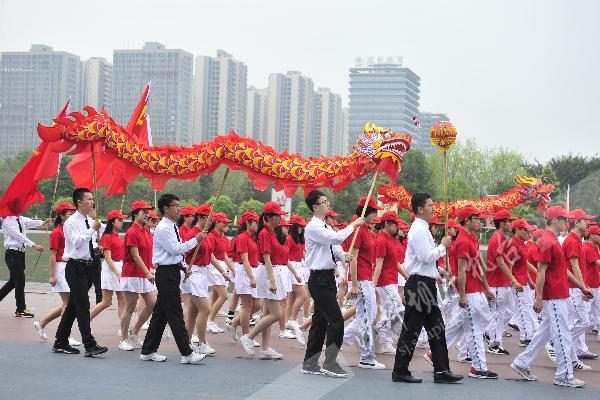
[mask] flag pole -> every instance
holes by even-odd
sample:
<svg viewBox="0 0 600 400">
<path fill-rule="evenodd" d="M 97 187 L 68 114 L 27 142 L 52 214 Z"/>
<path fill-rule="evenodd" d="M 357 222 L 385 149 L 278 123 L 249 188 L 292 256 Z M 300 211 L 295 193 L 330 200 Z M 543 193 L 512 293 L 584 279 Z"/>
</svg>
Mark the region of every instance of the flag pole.
<svg viewBox="0 0 600 400">
<path fill-rule="evenodd" d="M 372 195 L 377 178 L 379 172 L 379 168 L 375 173 L 373 177 L 369 192 L 366 198 L 365 204 L 361 212 L 361 218 L 364 218 L 368 205 L 370 198 Z M 356 240 L 358 235 L 359 229 L 356 229 L 353 236 L 350 247 L 349 246 L 350 252 L 354 246 Z"/>
</svg>

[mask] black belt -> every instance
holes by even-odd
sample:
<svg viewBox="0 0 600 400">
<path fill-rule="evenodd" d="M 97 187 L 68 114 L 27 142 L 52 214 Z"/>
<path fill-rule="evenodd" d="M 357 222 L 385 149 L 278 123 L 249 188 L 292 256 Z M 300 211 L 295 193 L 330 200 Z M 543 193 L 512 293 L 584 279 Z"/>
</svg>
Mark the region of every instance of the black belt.
<svg viewBox="0 0 600 400">
<path fill-rule="evenodd" d="M 317 270 L 310 270 L 311 275 L 313 273 L 317 275 L 319 274 L 330 273 L 334 273 L 335 269 L 321 269 Z"/>
<path fill-rule="evenodd" d="M 185 272 L 186 270 L 185 266 L 181 263 L 177 263 L 179 264 L 156 264 L 156 268 L 177 268 Z"/>
<path fill-rule="evenodd" d="M 74 262 L 81 263 L 87 265 L 92 265 L 94 261 L 92 260 L 74 259 L 70 259 L 66 262 Z"/>
</svg>

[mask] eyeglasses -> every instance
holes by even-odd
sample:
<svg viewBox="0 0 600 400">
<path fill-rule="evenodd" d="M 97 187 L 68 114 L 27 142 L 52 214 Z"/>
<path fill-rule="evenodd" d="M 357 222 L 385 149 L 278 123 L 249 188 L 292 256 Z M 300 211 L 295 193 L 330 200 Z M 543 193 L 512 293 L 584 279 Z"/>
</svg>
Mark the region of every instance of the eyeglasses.
<svg viewBox="0 0 600 400">
<path fill-rule="evenodd" d="M 327 199 L 321 202 L 316 203 L 316 205 L 326 204 L 330 204 L 329 200 Z"/>
</svg>

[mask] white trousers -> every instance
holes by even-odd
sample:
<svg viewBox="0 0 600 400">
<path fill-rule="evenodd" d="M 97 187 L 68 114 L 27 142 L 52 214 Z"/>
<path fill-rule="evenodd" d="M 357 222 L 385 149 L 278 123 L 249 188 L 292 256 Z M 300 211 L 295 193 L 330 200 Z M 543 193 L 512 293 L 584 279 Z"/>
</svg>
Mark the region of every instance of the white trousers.
<svg viewBox="0 0 600 400">
<path fill-rule="evenodd" d="M 502 342 L 503 334 L 515 310 L 513 290 L 510 286 L 503 287 L 491 287 L 496 299 L 490 303 L 491 319 L 488 332 L 492 343 L 502 346 Z"/>
<path fill-rule="evenodd" d="M 520 331 L 520 340 L 531 340 L 539 325 L 536 314 L 533 309 L 533 305 L 531 293 L 532 291 L 528 285 L 523 285 L 523 292 L 517 292 L 513 290 L 513 294 L 515 298 L 516 310 L 515 319 Z"/>
<path fill-rule="evenodd" d="M 373 330 L 377 311 L 376 296 L 374 287 L 371 281 L 366 280 L 362 280 L 357 282 L 359 291 L 356 301 L 356 313 L 355 317 L 349 325 L 345 328 L 344 333 L 343 345 L 347 347 L 351 346 L 356 338 L 360 349 L 361 359 L 369 361 L 375 359 L 375 344 Z"/>
<path fill-rule="evenodd" d="M 589 302 L 584 301 L 580 289 L 574 288 L 570 288 L 569 291 L 570 296 L 569 299 L 569 326 L 571 330 L 573 338 L 573 345 L 575 353 L 578 355 L 589 352 L 589 350 L 585 342 L 585 331 L 591 326 L 590 319 L 590 313 Z"/>
<path fill-rule="evenodd" d="M 594 296 L 590 302 L 590 323 L 592 326 L 592 328 L 600 331 L 600 288 L 590 288 Z M 599 332 L 597 338 L 600 342 L 600 334 Z"/>
<path fill-rule="evenodd" d="M 460 317 L 454 319 L 450 324 L 446 326 L 446 337 L 447 347 L 450 348 L 459 340 L 467 346 L 468 353 L 472 358 L 472 367 L 479 371 L 486 371 L 487 368 L 483 338 L 483 324 L 482 311 L 483 305 L 481 301 L 481 293 L 467 293 L 466 295 L 468 304 L 466 308 L 460 308 Z M 459 351 L 459 357 L 464 358 L 467 355 L 461 355 Z"/>
<path fill-rule="evenodd" d="M 514 363 L 520 367 L 529 370 L 535 358 L 549 340 L 553 341 L 557 367 L 555 377 L 559 379 L 571 379 L 573 376 L 573 370 L 571 354 L 572 344 L 571 334 L 568 323 L 568 299 L 543 300 L 542 321 L 535 333 L 530 343 L 524 351 L 515 358 Z"/>
<path fill-rule="evenodd" d="M 380 299 L 380 317 L 378 322 L 376 325 L 376 331 L 378 331 L 380 342 L 381 344 L 392 343 L 394 334 L 398 336 L 401 332 L 405 308 L 398 292 L 396 283 L 376 288 L 376 291 Z"/>
</svg>

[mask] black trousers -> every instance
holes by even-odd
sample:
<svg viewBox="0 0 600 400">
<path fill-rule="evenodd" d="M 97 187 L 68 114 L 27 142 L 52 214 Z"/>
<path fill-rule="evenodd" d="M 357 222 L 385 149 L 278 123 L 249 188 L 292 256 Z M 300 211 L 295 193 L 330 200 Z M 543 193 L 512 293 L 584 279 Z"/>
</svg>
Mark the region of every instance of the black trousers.
<svg viewBox="0 0 600 400">
<path fill-rule="evenodd" d="M 88 291 L 94 285 L 96 304 L 100 303 L 102 300 L 101 275 L 101 268 L 102 262 L 100 256 L 95 256 L 91 268 L 88 268 Z"/>
<path fill-rule="evenodd" d="M 344 330 L 344 323 L 341 311 L 338 304 L 336 296 L 337 291 L 334 273 L 334 270 L 312 270 L 308 282 L 308 289 L 314 301 L 314 313 L 312 317 L 312 324 L 310 328 L 304 362 L 307 363 L 317 363 L 320 356 L 325 339 L 327 337 L 324 365 L 336 362 L 337 356 L 343 340 Z"/>
<path fill-rule="evenodd" d="M 404 290 L 406 301 L 406 306 L 403 326 L 398 342 L 394 366 L 394 372 L 401 374 L 409 374 L 409 364 L 413 356 L 420 332 L 424 326 L 427 333 L 434 366 L 434 372 L 449 370 L 449 362 L 445 334 L 445 326 L 437 300 L 436 279 L 412 274 L 407 281 Z"/>
<path fill-rule="evenodd" d="M 8 282 L 0 289 L 0 302 L 14 289 L 15 290 L 16 312 L 21 312 L 26 309 L 24 287 L 25 289 L 25 253 L 15 250 L 7 249 L 5 253 L 5 261 L 8 267 L 10 273 Z"/>
<path fill-rule="evenodd" d="M 90 305 L 88 292 L 89 288 L 89 270 L 92 266 L 87 264 L 73 260 L 69 260 L 66 264 L 65 273 L 66 280 L 70 289 L 69 301 L 61 318 L 56 334 L 55 346 L 60 347 L 68 345 L 68 339 L 71 333 L 73 323 L 76 318 L 83 343 L 86 349 L 90 348 L 96 345 L 96 341 L 92 335 L 90 327 Z"/>
<path fill-rule="evenodd" d="M 189 344 L 190 340 L 184 323 L 180 291 L 180 282 L 181 278 L 179 265 L 172 265 L 168 266 L 162 265 L 157 267 L 155 277 L 155 282 L 157 287 L 158 293 L 156 302 L 142 348 L 141 354 L 147 355 L 158 351 L 167 322 L 170 327 L 179 350 L 182 355 L 187 356 L 193 352 Z"/>
</svg>

